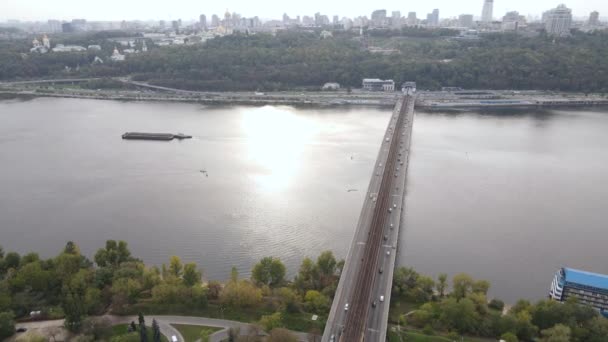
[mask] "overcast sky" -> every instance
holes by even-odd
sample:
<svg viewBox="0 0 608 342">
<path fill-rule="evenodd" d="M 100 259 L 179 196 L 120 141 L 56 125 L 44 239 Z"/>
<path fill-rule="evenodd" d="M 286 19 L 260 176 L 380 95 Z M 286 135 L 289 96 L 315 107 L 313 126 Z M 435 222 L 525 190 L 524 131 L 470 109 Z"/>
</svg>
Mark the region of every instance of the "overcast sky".
<svg viewBox="0 0 608 342">
<path fill-rule="evenodd" d="M 352 17 L 362 15 L 369 16 L 374 9 L 386 9 L 389 13 L 397 9 L 404 16 L 410 11 L 416 11 L 420 19 L 435 8 L 440 9 L 440 17 L 450 17 L 465 13 L 480 17 L 483 0 L 434 0 L 409 2 L 401 0 L 367 1 L 356 0 L 344 1 L 310 0 L 304 1 L 282 0 L 227 0 L 221 1 L 185 0 L 16 0 L 0 0 L 0 20 L 16 19 L 23 20 L 44 20 L 51 19 L 70 20 L 74 18 L 83 18 L 89 20 L 170 20 L 179 18 L 186 20 L 197 18 L 199 14 L 221 14 L 228 10 L 239 13 L 247 17 L 256 15 L 264 19 L 281 17 L 284 12 L 293 17 L 300 15 L 311 15 L 317 12 L 331 16 L 335 15 Z M 556 7 L 561 1 L 549 0 L 494 0 L 494 18 L 501 18 L 506 11 L 518 10 L 521 14 L 539 16 L 545 10 Z M 608 15 L 608 0 L 570 0 L 564 2 L 573 12 L 575 17 L 587 16 L 593 10 L 599 11 L 601 16 Z"/>
</svg>

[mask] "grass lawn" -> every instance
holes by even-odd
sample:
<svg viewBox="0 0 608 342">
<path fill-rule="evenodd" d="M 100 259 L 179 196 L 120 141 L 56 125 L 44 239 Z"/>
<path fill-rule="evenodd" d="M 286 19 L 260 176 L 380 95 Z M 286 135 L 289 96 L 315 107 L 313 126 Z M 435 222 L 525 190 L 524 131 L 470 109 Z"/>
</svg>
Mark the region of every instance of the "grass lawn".
<svg viewBox="0 0 608 342">
<path fill-rule="evenodd" d="M 134 336 L 134 340 L 139 340 L 139 334 L 138 332 L 134 332 L 130 333 L 128 331 L 129 324 L 120 324 L 112 326 L 112 337 L 122 336 L 127 335 L 132 335 Z M 153 341 L 153 335 L 151 327 L 147 326 L 147 329 L 148 341 Z M 168 342 L 168 340 L 165 336 L 161 334 L 161 341 L 164 342 Z"/>
<path fill-rule="evenodd" d="M 200 339 L 200 332 L 204 329 L 211 330 L 209 331 L 215 332 L 220 330 L 223 328 L 205 326 L 197 325 L 190 325 L 174 324 L 170 324 L 180 332 L 185 341 L 183 342 L 194 342 Z"/>
</svg>

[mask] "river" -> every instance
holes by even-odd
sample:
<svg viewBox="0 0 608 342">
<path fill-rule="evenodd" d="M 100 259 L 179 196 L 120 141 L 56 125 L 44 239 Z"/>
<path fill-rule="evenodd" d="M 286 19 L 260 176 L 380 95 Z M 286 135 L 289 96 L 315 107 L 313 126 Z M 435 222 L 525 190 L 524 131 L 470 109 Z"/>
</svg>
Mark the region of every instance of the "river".
<svg viewBox="0 0 608 342">
<path fill-rule="evenodd" d="M 185 262 L 196 261 L 207 279 L 225 280 L 234 264 L 245 277 L 256 260 L 270 255 L 282 258 L 293 276 L 304 256 L 314 257 L 328 248 L 341 258 L 346 255 L 391 109 L 346 107 L 329 108 L 255 107 L 234 107 L 43 98 L 26 101 L 0 100 L 0 244 L 6 250 L 35 251 L 46 257 L 56 255 L 68 239 L 76 242 L 89 257 L 109 239 L 127 240 L 134 255 L 151 264 L 167 263 L 170 255 L 179 255 Z M 407 215 L 400 236 L 399 262 L 430 275 L 464 272 L 492 282 L 491 294 L 511 302 L 521 297 L 537 300 L 545 295 L 555 270 L 562 265 L 608 273 L 605 248 L 608 193 L 608 110 L 556 110 L 512 113 L 417 113 L 415 120 L 406 203 Z M 165 142 L 121 140 L 121 134 L 127 131 L 181 132 L 193 135 L 191 140 Z"/>
</svg>

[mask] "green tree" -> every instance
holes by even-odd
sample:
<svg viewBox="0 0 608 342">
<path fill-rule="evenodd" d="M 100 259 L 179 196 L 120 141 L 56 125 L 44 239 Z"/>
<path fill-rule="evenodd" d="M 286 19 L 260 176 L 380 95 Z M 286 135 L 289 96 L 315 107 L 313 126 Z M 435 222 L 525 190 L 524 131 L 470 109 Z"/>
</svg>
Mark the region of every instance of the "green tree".
<svg viewBox="0 0 608 342">
<path fill-rule="evenodd" d="M 239 280 L 235 282 L 232 281 L 225 285 L 220 297 L 220 301 L 224 304 L 237 308 L 248 307 L 253 307 L 259 304 L 262 299 L 262 291 L 249 281 L 245 280 Z"/>
<path fill-rule="evenodd" d="M 140 312 L 138 315 L 139 326 L 139 330 L 140 342 L 147 342 L 147 330 L 145 324 L 145 320 L 144 315 Z"/>
<path fill-rule="evenodd" d="M 437 292 L 438 292 L 441 298 L 443 298 L 445 294 L 445 292 L 447 288 L 447 278 L 448 278 L 447 274 L 443 273 L 440 273 L 438 277 L 438 281 L 436 285 Z"/>
<path fill-rule="evenodd" d="M 0 340 L 2 340 L 11 336 L 15 333 L 15 323 L 13 314 L 10 312 L 0 312 Z"/>
<path fill-rule="evenodd" d="M 567 326 L 560 324 L 558 324 L 553 327 L 540 332 L 542 336 L 540 340 L 542 342 L 570 342 L 571 336 L 571 329 Z"/>
<path fill-rule="evenodd" d="M 266 331 L 271 331 L 276 328 L 279 328 L 283 326 L 283 322 L 282 315 L 279 311 L 270 315 L 263 315 L 260 320 L 260 324 L 264 329 Z"/>
<path fill-rule="evenodd" d="M 480 293 L 484 295 L 487 295 L 487 291 L 488 293 L 490 287 L 490 283 L 488 281 L 484 280 L 478 280 L 473 283 L 471 289 L 472 287 L 472 292 L 476 293 Z"/>
<path fill-rule="evenodd" d="M 194 263 L 189 263 L 184 265 L 183 276 L 183 280 L 185 285 L 189 287 L 191 287 L 197 284 L 200 284 L 201 280 L 201 274 L 202 273 L 197 270 L 197 265 Z"/>
<path fill-rule="evenodd" d="M 182 270 L 183 268 L 181 260 L 178 256 L 172 256 L 170 259 L 169 269 L 169 273 L 176 278 L 180 278 L 182 274 Z"/>
<path fill-rule="evenodd" d="M 281 285 L 284 281 L 286 270 L 285 266 L 278 258 L 268 257 L 264 257 L 260 262 L 255 265 L 252 270 L 252 280 L 257 283 L 267 285 L 271 287 L 275 287 Z"/>
<path fill-rule="evenodd" d="M 80 250 L 78 246 L 72 241 L 68 241 L 65 246 L 64 251 L 63 253 L 67 254 L 76 255 L 80 255 Z"/>
<path fill-rule="evenodd" d="M 467 298 L 460 299 L 460 301 L 454 298 L 448 298 L 441 302 L 441 308 L 440 321 L 449 329 L 453 329 L 462 334 L 474 334 L 479 326 L 479 314 L 477 313 L 475 303 Z"/>
<path fill-rule="evenodd" d="M 467 296 L 472 290 L 473 283 L 473 279 L 467 274 L 462 273 L 454 276 L 452 281 L 453 285 L 452 286 L 453 290 L 452 293 L 456 299 L 461 299 Z"/>
<path fill-rule="evenodd" d="M 4 256 L 3 260 L 4 265 L 3 265 L 5 269 L 12 269 L 10 268 L 17 269 L 20 264 L 21 258 L 19 254 L 15 252 L 9 252 Z"/>
<path fill-rule="evenodd" d="M 519 341 L 516 335 L 510 332 L 508 332 L 501 335 L 501 340 L 503 340 L 506 342 L 519 342 Z"/>
<path fill-rule="evenodd" d="M 124 241 L 119 241 L 118 243 L 114 240 L 107 240 L 105 248 L 102 248 L 97 251 L 94 258 L 95 262 L 101 267 L 108 267 L 106 266 L 116 267 L 123 262 L 132 261 L 131 252 L 129 251 L 127 243 Z"/>
<path fill-rule="evenodd" d="M 327 286 L 327 285 L 336 274 L 337 272 L 337 262 L 332 252 L 330 251 L 323 251 L 317 259 L 317 267 L 321 276 L 322 287 Z"/>
<path fill-rule="evenodd" d="M 588 327 L 588 331 L 587 336 L 585 336 L 583 340 L 587 342 L 605 342 L 608 335 L 608 319 L 601 317 L 595 317 L 589 322 Z"/>
<path fill-rule="evenodd" d="M 489 308 L 502 312 L 504 308 L 505 305 L 504 302 L 498 299 L 492 299 L 488 305 Z"/>
<path fill-rule="evenodd" d="M 152 324 L 153 338 L 153 342 L 160 342 L 161 340 L 161 335 L 160 328 L 157 321 L 154 319 L 153 318 Z M 207 341 L 209 340 L 205 341 L 203 338 L 203 342 L 209 342 Z"/>
<path fill-rule="evenodd" d="M 85 317 L 86 313 L 86 309 L 85 305 L 84 300 L 77 292 L 69 291 L 65 296 L 62 307 L 65 315 L 65 319 L 64 324 L 66 328 L 71 331 L 76 332 L 80 330 L 82 322 Z"/>
<path fill-rule="evenodd" d="M 319 292 L 314 290 L 310 290 L 306 292 L 304 300 L 309 310 L 315 312 L 319 313 L 323 313 L 329 309 L 330 303 L 329 299 L 325 296 Z"/>
<path fill-rule="evenodd" d="M 316 283 L 317 273 L 317 266 L 310 258 L 306 257 L 303 260 L 300 266 L 299 271 L 295 279 L 295 284 L 298 289 L 303 292 L 313 289 L 317 289 Z"/>
<path fill-rule="evenodd" d="M 300 302 L 298 294 L 292 288 L 284 287 L 277 290 L 276 293 L 280 301 L 280 306 L 281 310 L 291 313 L 295 313 L 300 311 L 299 306 L 299 302 Z"/>
</svg>

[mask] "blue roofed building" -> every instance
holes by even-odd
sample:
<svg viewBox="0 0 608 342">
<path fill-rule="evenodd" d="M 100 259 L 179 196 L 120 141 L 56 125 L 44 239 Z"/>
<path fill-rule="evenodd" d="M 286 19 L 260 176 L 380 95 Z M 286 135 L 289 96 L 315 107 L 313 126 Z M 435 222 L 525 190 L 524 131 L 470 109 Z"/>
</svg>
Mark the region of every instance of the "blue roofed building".
<svg viewBox="0 0 608 342">
<path fill-rule="evenodd" d="M 591 306 L 599 310 L 604 316 L 608 317 L 608 275 L 601 274 L 568 268 L 561 268 L 556 274 L 551 284 L 549 293 L 549 297 L 558 301 L 565 301 L 571 297 L 577 298 L 580 304 Z"/>
</svg>

